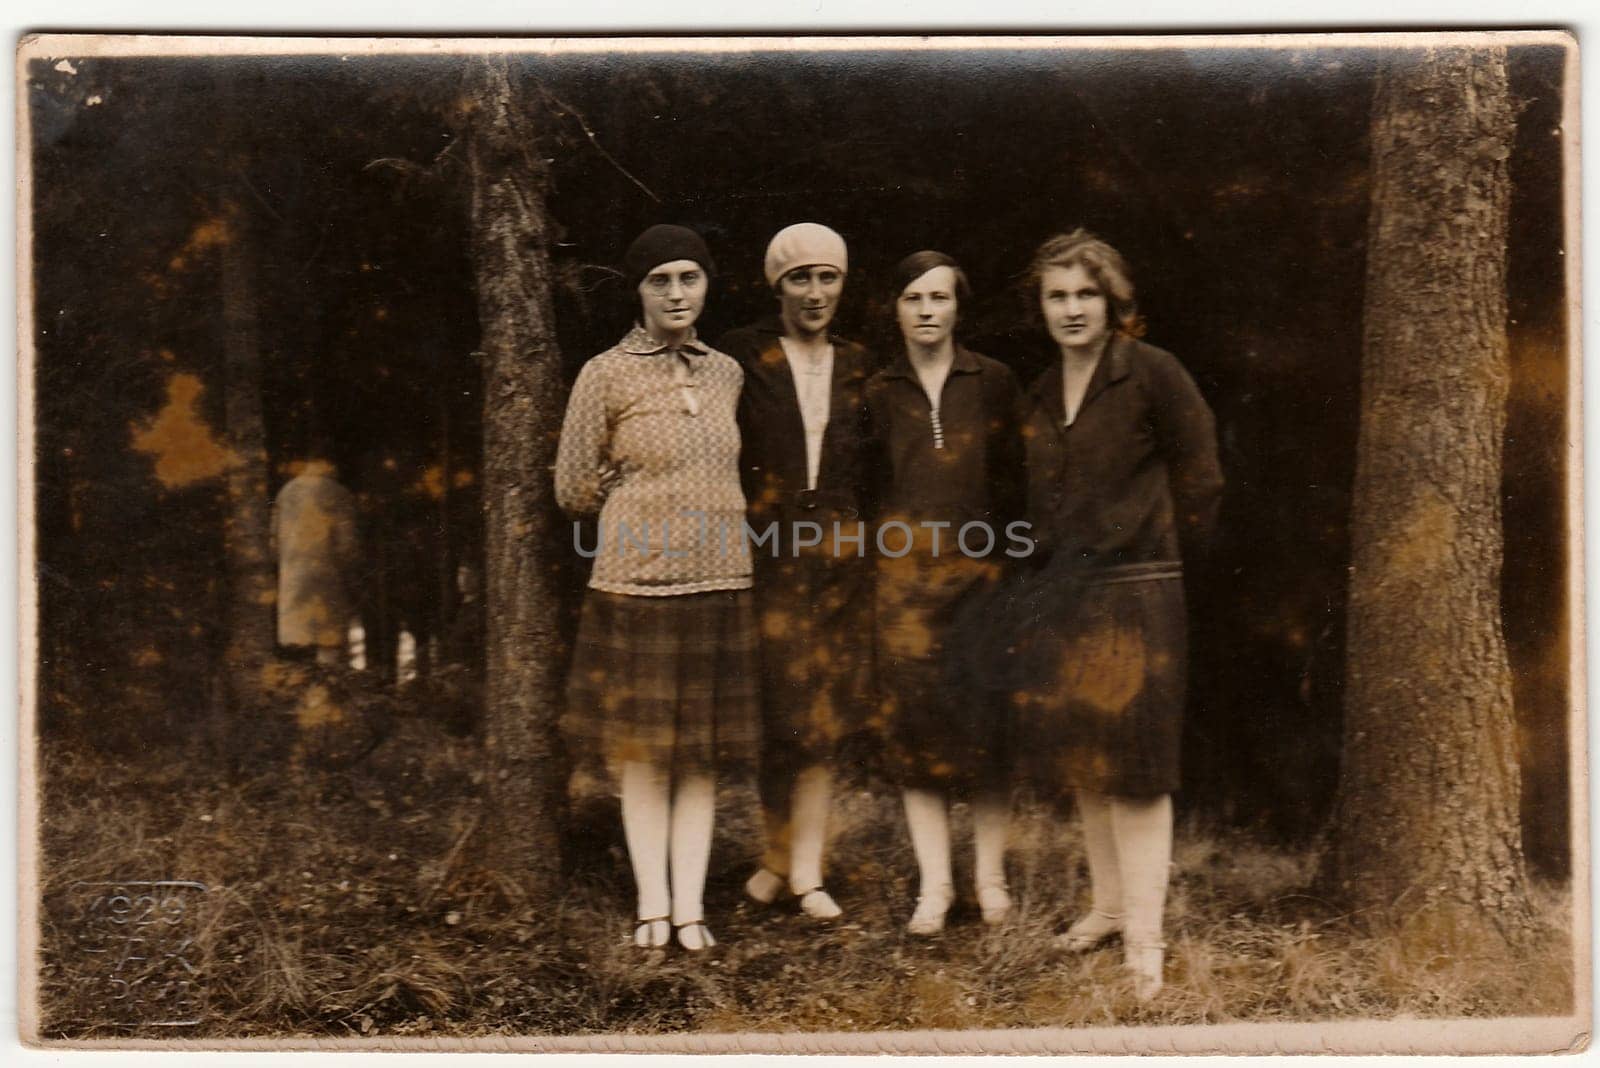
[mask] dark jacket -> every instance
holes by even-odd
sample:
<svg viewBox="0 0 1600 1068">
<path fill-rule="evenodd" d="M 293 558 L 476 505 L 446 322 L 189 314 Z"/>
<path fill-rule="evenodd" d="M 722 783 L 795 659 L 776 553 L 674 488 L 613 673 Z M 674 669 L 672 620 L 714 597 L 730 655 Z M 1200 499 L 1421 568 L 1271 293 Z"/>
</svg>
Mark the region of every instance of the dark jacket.
<svg viewBox="0 0 1600 1068">
<path fill-rule="evenodd" d="M 774 316 L 731 332 L 720 341 L 719 348 L 739 361 L 746 375 L 738 407 L 741 447 L 740 467 L 749 523 L 758 533 L 774 520 L 778 521 L 785 539 L 793 522 L 814 521 L 830 531 L 834 521 L 851 528 L 866 514 L 869 473 L 866 463 L 867 425 L 863 389 L 876 364 L 864 347 L 836 337 L 831 339 L 834 347 L 829 420 L 823 440 L 816 491 L 807 493 L 805 434 L 793 377 L 781 344 L 781 320 Z M 756 551 L 757 558 L 772 555 L 764 547 Z"/>
<path fill-rule="evenodd" d="M 805 433 L 793 376 L 781 343 L 781 321 L 773 317 L 727 334 L 719 347 L 738 361 L 746 373 L 737 412 L 741 436 L 740 467 L 749 524 L 758 537 L 775 521 L 776 541 L 752 546 L 760 651 L 764 729 L 762 792 L 771 807 L 786 812 L 792 782 L 781 769 L 831 762 L 838 741 L 864 725 L 871 690 L 872 564 L 862 525 L 867 512 L 868 465 L 864 387 L 873 367 L 869 353 L 860 346 L 835 337 L 829 419 L 823 438 L 816 490 L 808 490 Z M 816 523 L 822 543 L 795 552 L 791 542 L 796 523 Z M 851 542 L 832 543 L 835 523 Z"/>
<path fill-rule="evenodd" d="M 1044 550 L 1074 553 L 1088 568 L 1179 561 L 1205 549 L 1214 528 L 1223 481 L 1218 461 L 1214 417 L 1190 376 L 1169 352 L 1117 334 L 1095 369 L 1073 425 L 1065 425 L 1061 364 L 1057 361 L 1028 391 L 1025 428 L 1028 474 L 1028 518 Z"/>
<path fill-rule="evenodd" d="M 898 520 L 914 526 L 924 521 L 952 522 L 947 541 L 967 522 L 986 521 L 994 531 L 996 553 L 1007 547 L 1006 525 L 1023 517 L 1024 460 L 1020 434 L 1021 392 L 1014 373 L 1006 365 L 958 346 L 941 398 L 941 426 L 945 439 L 943 448 L 936 448 L 929 401 L 905 353 L 867 382 L 866 400 L 873 437 L 876 519 L 880 522 Z"/>
</svg>

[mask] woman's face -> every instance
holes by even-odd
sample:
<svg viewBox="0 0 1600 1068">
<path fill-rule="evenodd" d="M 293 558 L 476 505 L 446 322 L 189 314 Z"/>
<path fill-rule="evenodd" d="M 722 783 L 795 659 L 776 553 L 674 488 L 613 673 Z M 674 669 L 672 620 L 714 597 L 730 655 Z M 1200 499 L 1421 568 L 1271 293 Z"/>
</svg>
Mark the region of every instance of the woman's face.
<svg viewBox="0 0 1600 1068">
<path fill-rule="evenodd" d="M 1080 263 L 1067 267 L 1051 267 L 1043 273 L 1040 280 L 1041 310 L 1051 337 L 1064 354 L 1075 353 L 1086 355 L 1097 352 L 1106 340 L 1110 329 L 1109 302 L 1106 294 L 1090 272 Z"/>
<path fill-rule="evenodd" d="M 834 317 L 846 278 L 837 268 L 826 265 L 807 265 L 793 269 L 780 277 L 777 288 L 781 317 L 787 333 L 804 336 L 818 336 L 826 331 Z"/>
<path fill-rule="evenodd" d="M 657 265 L 640 283 L 638 288 L 643 314 L 643 325 L 657 340 L 674 341 L 685 337 L 703 309 L 708 286 L 705 270 L 693 260 L 677 260 Z"/>
<path fill-rule="evenodd" d="M 896 304 L 898 321 L 907 344 L 930 348 L 938 347 L 950 338 L 957 318 L 956 276 L 952 268 L 939 265 L 915 279 L 902 290 Z"/>
</svg>

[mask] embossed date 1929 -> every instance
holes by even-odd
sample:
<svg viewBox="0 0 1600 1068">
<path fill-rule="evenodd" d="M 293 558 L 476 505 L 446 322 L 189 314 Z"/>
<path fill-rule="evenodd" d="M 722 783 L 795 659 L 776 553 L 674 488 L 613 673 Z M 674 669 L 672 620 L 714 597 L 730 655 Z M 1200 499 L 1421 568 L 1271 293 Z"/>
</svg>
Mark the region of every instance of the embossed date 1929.
<svg viewBox="0 0 1600 1068">
<path fill-rule="evenodd" d="M 96 962 L 90 973 L 102 989 L 105 1009 L 117 1022 L 137 1025 L 170 1027 L 196 1025 L 204 1014 L 204 991 L 200 984 L 201 962 L 193 940 L 199 905 L 208 887 L 188 880 L 80 882 L 72 887 L 81 905 L 78 948 Z"/>
</svg>

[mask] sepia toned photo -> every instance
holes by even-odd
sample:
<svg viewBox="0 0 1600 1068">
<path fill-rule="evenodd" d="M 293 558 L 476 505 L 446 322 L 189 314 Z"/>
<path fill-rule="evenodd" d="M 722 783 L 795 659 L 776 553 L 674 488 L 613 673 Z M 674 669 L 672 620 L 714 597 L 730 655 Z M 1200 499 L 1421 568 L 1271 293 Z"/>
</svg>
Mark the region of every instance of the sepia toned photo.
<svg viewBox="0 0 1600 1068">
<path fill-rule="evenodd" d="M 1577 42 L 1564 31 L 1360 35 L 470 39 L 27 36 L 17 51 L 22 750 L 21 1033 L 46 1047 L 876 1053 L 1562 1053 L 1587 1046 L 1592 1014 L 1580 493 Z"/>
</svg>

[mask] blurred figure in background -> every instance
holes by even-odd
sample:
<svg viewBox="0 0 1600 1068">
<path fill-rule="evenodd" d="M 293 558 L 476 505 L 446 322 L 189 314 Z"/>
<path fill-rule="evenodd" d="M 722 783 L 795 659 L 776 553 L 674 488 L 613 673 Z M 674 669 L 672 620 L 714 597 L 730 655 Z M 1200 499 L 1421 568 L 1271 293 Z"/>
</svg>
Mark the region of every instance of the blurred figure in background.
<svg viewBox="0 0 1600 1068">
<path fill-rule="evenodd" d="M 303 651 L 312 655 L 319 664 L 330 666 L 344 664 L 349 625 L 357 610 L 353 596 L 354 574 L 360 558 L 356 503 L 352 494 L 336 480 L 336 469 L 323 450 L 311 451 L 298 473 L 281 489 L 273 504 L 271 525 L 272 545 L 278 568 L 277 609 L 277 643 L 287 651 Z"/>
</svg>

